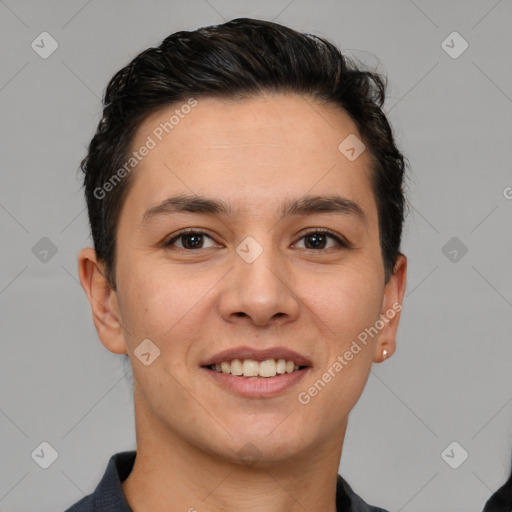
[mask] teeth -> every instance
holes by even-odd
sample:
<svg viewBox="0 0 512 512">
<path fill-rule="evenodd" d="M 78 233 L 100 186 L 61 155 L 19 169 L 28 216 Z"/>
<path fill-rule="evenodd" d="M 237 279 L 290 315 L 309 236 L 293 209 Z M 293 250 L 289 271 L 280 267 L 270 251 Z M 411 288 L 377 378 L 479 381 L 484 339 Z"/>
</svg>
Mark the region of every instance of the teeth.
<svg viewBox="0 0 512 512">
<path fill-rule="evenodd" d="M 259 364 L 258 362 L 254 360 L 247 359 L 243 361 L 242 368 L 242 373 L 245 377 L 249 377 L 258 376 L 259 372 Z"/>
<path fill-rule="evenodd" d="M 238 376 L 249 377 L 264 377 L 266 378 L 273 377 L 279 374 L 290 373 L 299 370 L 299 365 L 290 360 L 280 359 L 270 359 L 260 362 L 250 359 L 239 360 L 241 359 L 234 359 L 231 361 L 224 361 L 219 364 L 210 365 L 210 369 L 214 370 L 220 373 L 230 374 Z"/>
<path fill-rule="evenodd" d="M 273 359 L 269 359 L 271 360 L 266 360 L 260 363 L 259 366 L 259 376 L 264 377 L 271 377 L 276 376 L 277 373 L 276 368 L 276 361 Z"/>
<path fill-rule="evenodd" d="M 233 375 L 239 376 L 243 374 L 243 367 L 242 362 L 238 359 L 233 359 L 235 360 L 231 361 L 230 372 Z"/>
</svg>

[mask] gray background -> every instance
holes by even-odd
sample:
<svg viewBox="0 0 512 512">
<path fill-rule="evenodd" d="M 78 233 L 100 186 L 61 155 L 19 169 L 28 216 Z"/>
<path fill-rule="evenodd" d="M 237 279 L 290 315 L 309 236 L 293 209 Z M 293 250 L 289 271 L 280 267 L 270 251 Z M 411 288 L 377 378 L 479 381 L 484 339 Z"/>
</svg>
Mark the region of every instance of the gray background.
<svg viewBox="0 0 512 512">
<path fill-rule="evenodd" d="M 76 256 L 81 247 L 91 244 L 78 166 L 99 120 L 102 93 L 112 75 L 148 46 L 157 46 L 166 35 L 244 16 L 271 20 L 326 37 L 390 78 L 386 107 L 399 143 L 411 164 L 409 197 L 413 208 L 406 224 L 403 249 L 409 258 L 408 283 L 396 354 L 384 364 L 374 366 L 365 391 L 351 415 L 339 471 L 367 501 L 394 511 L 480 511 L 486 499 L 507 478 L 512 452 L 512 356 L 511 346 L 512 272 L 511 188 L 511 115 L 512 111 L 511 6 L 510 1 L 317 1 L 291 0 L 254 2 L 226 0 L 162 1 L 24 1 L 0 0 L 0 38 L 2 53 L 0 87 L 1 135 L 0 227 L 1 231 L 0 314 L 2 357 L 0 361 L 0 508 L 1 512 L 60 511 L 95 489 L 112 453 L 135 448 L 134 418 L 130 385 L 122 357 L 109 353 L 98 340 L 88 303 L 78 280 Z M 470 455 L 458 469 L 452 469 L 440 455 L 451 442 L 457 441 Z M 58 459 L 45 471 L 30 456 L 44 440 L 58 452 Z M 60 46 L 48 59 L 41 58 L 30 45 L 45 30 Z M 470 44 L 458 58 L 452 58 L 440 44 L 455 30 Z M 43 257 L 37 244 L 45 236 L 58 250 Z M 453 51 L 461 50 L 461 40 L 447 40 Z M 453 236 L 455 245 L 442 249 Z"/>
</svg>

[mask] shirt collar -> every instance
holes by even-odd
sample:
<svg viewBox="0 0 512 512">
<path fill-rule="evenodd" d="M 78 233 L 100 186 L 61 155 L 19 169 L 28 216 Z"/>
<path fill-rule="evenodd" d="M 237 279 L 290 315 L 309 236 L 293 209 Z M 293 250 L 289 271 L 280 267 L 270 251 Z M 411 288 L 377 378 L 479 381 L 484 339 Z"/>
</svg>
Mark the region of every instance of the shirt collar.
<svg viewBox="0 0 512 512">
<path fill-rule="evenodd" d="M 136 451 L 125 451 L 114 454 L 110 459 L 103 477 L 93 493 L 85 497 L 70 508 L 64 512 L 133 512 L 126 501 L 121 484 L 129 475 L 133 467 L 136 456 Z M 339 512 L 388 512 L 381 508 L 370 506 L 355 493 L 350 486 L 339 474 L 337 480 L 336 505 Z"/>
</svg>

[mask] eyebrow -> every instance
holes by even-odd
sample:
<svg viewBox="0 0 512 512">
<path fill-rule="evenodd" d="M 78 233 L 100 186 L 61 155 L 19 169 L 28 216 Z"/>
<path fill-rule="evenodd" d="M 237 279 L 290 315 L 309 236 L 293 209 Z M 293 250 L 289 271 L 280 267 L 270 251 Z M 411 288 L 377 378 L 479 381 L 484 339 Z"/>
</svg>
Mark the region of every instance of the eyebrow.
<svg viewBox="0 0 512 512">
<path fill-rule="evenodd" d="M 359 204 L 349 199 L 339 195 L 320 196 L 316 195 L 308 195 L 295 200 L 291 199 L 285 200 L 281 207 L 280 214 L 282 219 L 289 216 L 312 215 L 318 213 L 336 213 L 353 217 L 363 223 L 367 225 L 367 217 Z M 202 196 L 179 195 L 167 198 L 159 204 L 148 209 L 143 215 L 141 224 L 145 224 L 155 217 L 183 212 L 211 215 L 230 215 L 232 211 L 231 205 L 221 200 Z"/>
</svg>

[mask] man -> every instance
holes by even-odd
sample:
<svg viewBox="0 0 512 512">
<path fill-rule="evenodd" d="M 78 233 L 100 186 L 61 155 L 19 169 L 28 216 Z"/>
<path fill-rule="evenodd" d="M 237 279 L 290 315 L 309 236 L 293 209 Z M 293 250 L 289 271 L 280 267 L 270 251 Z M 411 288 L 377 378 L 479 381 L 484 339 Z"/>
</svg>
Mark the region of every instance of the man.
<svg viewBox="0 0 512 512">
<path fill-rule="evenodd" d="M 402 188 L 405 164 L 382 110 L 385 83 L 379 76 L 357 68 L 326 41 L 265 21 L 238 18 L 223 25 L 172 34 L 158 47 L 143 52 L 113 77 L 106 91 L 103 116 L 82 166 L 94 248 L 83 248 L 78 259 L 80 280 L 89 300 L 99 338 L 109 351 L 129 357 L 133 373 L 137 450 L 114 455 L 96 491 L 68 511 L 215 511 L 240 509 L 251 511 L 380 511 L 360 498 L 338 472 L 349 413 L 364 389 L 371 367 L 393 354 L 406 282 L 406 257 L 399 252 L 405 201 Z"/>
</svg>

